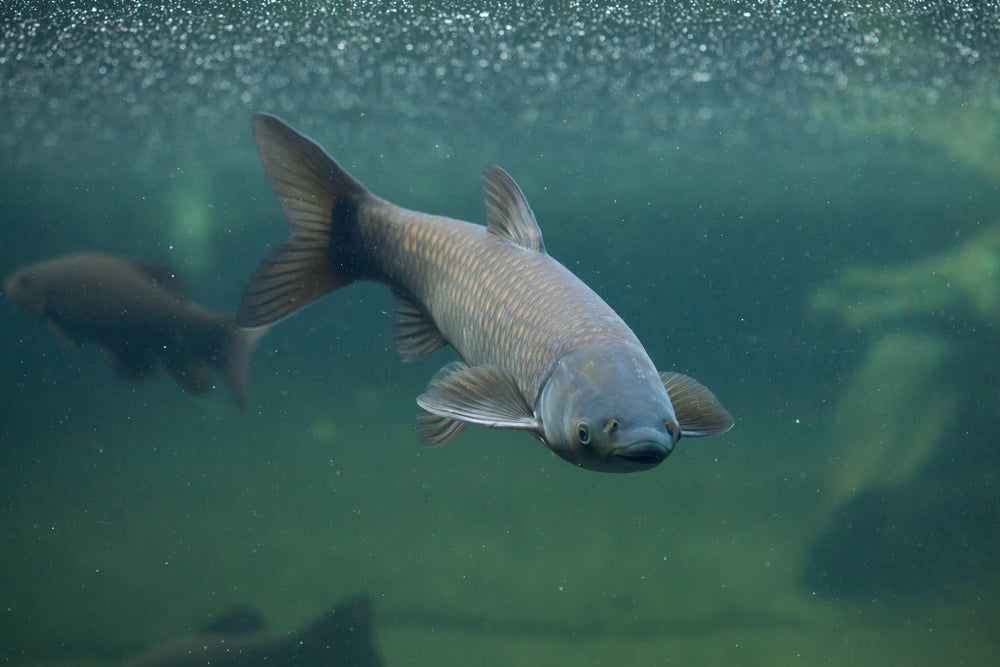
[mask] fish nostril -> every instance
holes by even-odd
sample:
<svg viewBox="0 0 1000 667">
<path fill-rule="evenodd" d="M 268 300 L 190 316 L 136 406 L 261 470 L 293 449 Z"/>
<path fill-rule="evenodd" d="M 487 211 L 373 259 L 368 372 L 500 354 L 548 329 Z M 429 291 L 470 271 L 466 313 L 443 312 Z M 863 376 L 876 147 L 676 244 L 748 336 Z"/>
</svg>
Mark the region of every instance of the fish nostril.
<svg viewBox="0 0 1000 667">
<path fill-rule="evenodd" d="M 669 419 L 664 421 L 665 428 L 668 434 L 671 438 L 678 438 L 680 434 L 680 430 L 679 426 L 676 421 Z"/>
</svg>

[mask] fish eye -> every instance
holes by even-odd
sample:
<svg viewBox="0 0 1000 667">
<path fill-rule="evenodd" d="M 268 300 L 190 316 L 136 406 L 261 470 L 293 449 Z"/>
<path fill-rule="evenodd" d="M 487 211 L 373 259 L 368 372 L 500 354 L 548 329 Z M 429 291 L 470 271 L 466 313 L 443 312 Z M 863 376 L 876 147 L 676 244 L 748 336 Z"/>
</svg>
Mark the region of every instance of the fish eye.
<svg viewBox="0 0 1000 667">
<path fill-rule="evenodd" d="M 577 436 L 580 443 L 584 445 L 588 445 L 591 441 L 591 437 L 589 425 L 585 422 L 581 422 L 578 426 Z"/>
<path fill-rule="evenodd" d="M 617 431 L 620 425 L 619 421 L 614 418 L 609 418 L 604 427 L 604 431 L 609 434 Z"/>
<path fill-rule="evenodd" d="M 676 421 L 672 420 L 665 420 L 664 422 L 668 435 L 672 437 L 676 437 L 680 431 L 679 427 Z"/>
</svg>

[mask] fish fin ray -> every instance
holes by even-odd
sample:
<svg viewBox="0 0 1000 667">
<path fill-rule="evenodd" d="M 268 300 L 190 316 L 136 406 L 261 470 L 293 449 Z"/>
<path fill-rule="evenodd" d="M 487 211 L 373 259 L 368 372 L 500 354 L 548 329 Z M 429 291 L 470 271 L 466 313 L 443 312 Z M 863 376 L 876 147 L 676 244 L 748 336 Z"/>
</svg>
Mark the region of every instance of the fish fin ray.
<svg viewBox="0 0 1000 667">
<path fill-rule="evenodd" d="M 307 233 L 318 228 L 328 233 L 336 209 L 341 202 L 367 194 L 367 189 L 349 174 L 316 142 L 295 130 L 278 118 L 268 114 L 255 114 L 253 121 L 254 135 L 259 157 L 273 191 L 284 211 L 294 233 Z"/>
<path fill-rule="evenodd" d="M 426 391 L 417 398 L 418 405 L 424 410 L 439 417 L 496 428 L 518 429 L 539 432 L 539 423 L 510 373 L 501 368 L 490 366 L 479 366 L 469 367 L 459 362 L 453 362 L 440 370 L 431 380 Z"/>
<path fill-rule="evenodd" d="M 700 437 L 724 433 L 734 426 L 734 418 L 709 389 L 689 376 L 674 372 L 659 372 L 660 377 L 669 396 L 684 437 Z"/>
<path fill-rule="evenodd" d="M 499 167 L 492 165 L 485 168 L 483 172 L 483 181 L 487 212 L 486 218 L 489 231 L 526 249 L 541 253 L 545 253 L 541 232 L 534 215 L 522 191 L 509 174 Z"/>
<path fill-rule="evenodd" d="M 254 134 L 260 160 L 272 189 L 294 234 L 281 245 L 271 251 L 257 268 L 246 288 L 236 316 L 237 323 L 244 328 L 261 327 L 283 319 L 329 292 L 355 281 L 349 241 L 361 202 L 371 194 L 318 145 L 274 116 L 258 114 L 253 118 Z"/>
<path fill-rule="evenodd" d="M 444 346 L 447 342 L 443 335 L 423 308 L 405 296 L 396 294 L 396 302 L 394 332 L 394 340 L 397 352 L 403 361 L 409 362 L 423 359 Z"/>
<path fill-rule="evenodd" d="M 236 315 L 236 322 L 243 328 L 257 328 L 269 325 L 287 317 L 328 293 L 353 281 L 334 272 L 328 259 L 327 240 L 322 238 L 293 236 L 271 251 L 258 266 L 246 287 Z"/>
<path fill-rule="evenodd" d="M 429 447 L 436 447 L 444 444 L 455 438 L 468 426 L 468 422 L 461 421 L 447 417 L 442 417 L 419 408 L 416 423 L 416 432 L 418 440 L 422 445 Z"/>
<path fill-rule="evenodd" d="M 426 447 L 438 447 L 453 439 L 468 426 L 468 422 L 437 415 L 420 407 L 417 411 L 417 440 Z M 461 373 L 469 368 L 464 361 L 454 361 L 449 364 L 442 366 L 427 385 L 427 391 L 431 391 L 445 381 L 454 373 Z M 417 399 L 418 404 L 421 399 Z"/>
</svg>

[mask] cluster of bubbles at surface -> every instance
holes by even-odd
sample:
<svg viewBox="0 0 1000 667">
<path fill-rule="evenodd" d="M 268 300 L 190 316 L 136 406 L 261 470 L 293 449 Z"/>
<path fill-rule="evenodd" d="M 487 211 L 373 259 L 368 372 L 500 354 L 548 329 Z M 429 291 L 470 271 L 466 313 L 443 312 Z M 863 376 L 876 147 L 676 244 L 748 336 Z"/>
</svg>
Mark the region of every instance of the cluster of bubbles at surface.
<svg viewBox="0 0 1000 667">
<path fill-rule="evenodd" d="M 809 114 L 811 96 L 863 89 L 856 103 L 925 105 L 984 71 L 996 71 L 1000 18 L 972 2 L 831 3 L 810 1 L 641 3 L 566 3 L 482 2 L 477 10 L 458 2 L 187 2 L 154 4 L 136 2 L 6 3 L 0 41 L 0 88 L 8 124 L 0 144 L 16 160 L 30 160 L 37 146 L 54 148 L 62 138 L 114 140 L 124 132 L 145 143 L 151 155 L 164 151 L 179 131 L 198 121 L 220 128 L 243 122 L 254 109 L 294 115 L 297 122 L 343 112 L 382 116 L 397 122 L 460 124 L 464 118 L 529 127 L 542 123 L 546 132 L 581 133 L 597 126 L 625 141 L 655 142 L 702 126 L 738 128 L 749 123 Z M 906 91 L 880 97 L 878 90 Z"/>
</svg>

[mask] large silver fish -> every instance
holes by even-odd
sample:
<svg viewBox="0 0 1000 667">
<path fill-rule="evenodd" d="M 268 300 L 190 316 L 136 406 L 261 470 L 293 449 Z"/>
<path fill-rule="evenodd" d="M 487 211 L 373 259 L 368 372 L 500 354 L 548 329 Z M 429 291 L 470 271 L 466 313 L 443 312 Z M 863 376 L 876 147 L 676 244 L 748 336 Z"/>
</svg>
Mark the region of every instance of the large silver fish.
<svg viewBox="0 0 1000 667">
<path fill-rule="evenodd" d="M 329 292 L 362 279 L 388 284 L 396 294 L 395 345 L 403 360 L 418 360 L 449 343 L 463 359 L 442 367 L 418 400 L 417 436 L 426 445 L 448 442 L 469 424 L 530 431 L 566 461 L 597 471 L 626 472 L 652 468 L 669 455 L 680 436 L 706 436 L 730 430 L 734 419 L 707 388 L 680 373 L 658 373 L 635 334 L 602 299 L 545 251 L 540 230 L 523 193 L 507 173 L 492 165 L 483 172 L 487 226 L 407 210 L 377 197 L 346 172 L 317 144 L 272 115 L 254 116 L 255 139 L 262 164 L 294 234 L 265 258 L 248 283 L 236 319 L 244 327 L 262 327 L 287 316 Z"/>
</svg>

